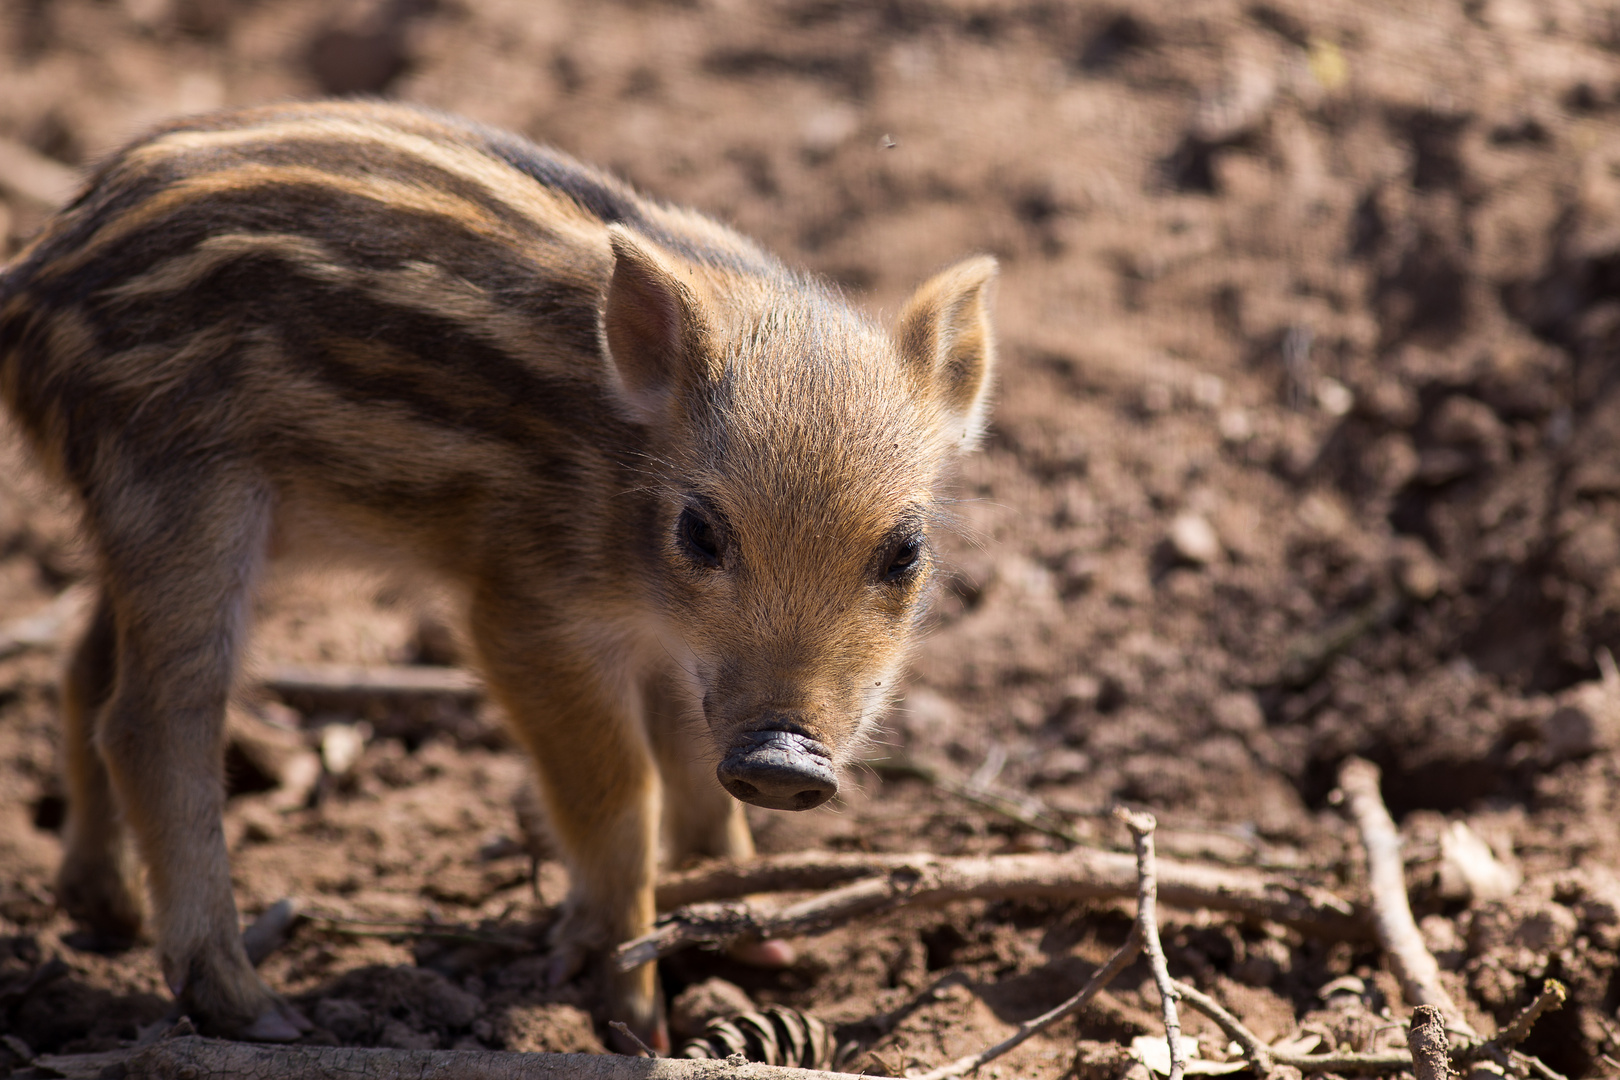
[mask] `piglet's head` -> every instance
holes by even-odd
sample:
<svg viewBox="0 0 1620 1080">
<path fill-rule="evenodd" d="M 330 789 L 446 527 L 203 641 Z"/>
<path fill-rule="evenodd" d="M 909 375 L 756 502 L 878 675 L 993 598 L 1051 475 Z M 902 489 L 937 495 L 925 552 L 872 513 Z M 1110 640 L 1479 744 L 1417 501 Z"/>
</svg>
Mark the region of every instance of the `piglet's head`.
<svg viewBox="0 0 1620 1080">
<path fill-rule="evenodd" d="M 864 736 L 889 699 L 926 607 L 935 561 L 933 538 L 946 515 L 941 489 L 956 458 L 974 445 L 982 429 L 995 354 L 985 296 L 997 266 L 988 256 L 967 260 L 930 279 L 905 305 L 891 334 L 877 328 L 825 285 L 790 273 L 755 250 L 676 253 L 617 225 L 610 231 L 615 265 L 604 308 L 604 337 L 617 392 L 629 416 L 645 427 L 658 533 L 644 574 L 660 614 L 660 636 L 686 681 L 711 739 L 719 782 L 736 798 L 772 809 L 810 809 L 837 794 L 839 770 L 857 754 Z"/>
</svg>

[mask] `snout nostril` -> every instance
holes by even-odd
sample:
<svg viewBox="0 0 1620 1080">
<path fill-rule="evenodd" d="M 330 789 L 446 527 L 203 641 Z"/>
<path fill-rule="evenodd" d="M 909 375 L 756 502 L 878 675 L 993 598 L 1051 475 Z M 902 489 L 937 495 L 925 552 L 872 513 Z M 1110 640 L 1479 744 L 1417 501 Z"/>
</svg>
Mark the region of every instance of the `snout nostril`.
<svg viewBox="0 0 1620 1080">
<path fill-rule="evenodd" d="M 822 804 L 837 793 L 837 778 L 825 748 L 814 740 L 794 732 L 771 730 L 746 733 L 718 765 L 717 774 L 723 788 L 740 800 L 771 809 L 788 810 L 806 810 Z"/>
</svg>

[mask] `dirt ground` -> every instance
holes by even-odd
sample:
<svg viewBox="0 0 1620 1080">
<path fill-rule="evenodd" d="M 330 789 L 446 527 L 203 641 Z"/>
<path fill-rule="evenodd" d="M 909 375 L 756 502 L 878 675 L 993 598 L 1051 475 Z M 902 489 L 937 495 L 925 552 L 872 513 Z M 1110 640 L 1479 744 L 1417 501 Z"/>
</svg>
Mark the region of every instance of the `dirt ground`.
<svg viewBox="0 0 1620 1080">
<path fill-rule="evenodd" d="M 1121 800 L 1160 815 L 1162 850 L 1188 858 L 1270 866 L 1360 898 L 1359 848 L 1332 797 L 1337 765 L 1352 753 L 1375 761 L 1404 834 L 1414 904 L 1451 987 L 1484 1030 L 1508 1018 L 1552 975 L 1570 985 L 1572 1005 L 1542 1021 L 1527 1048 L 1570 1077 L 1620 1074 L 1620 672 L 1620 313 L 1620 6 L 1574 0 L 1144 0 L 1128 4 L 1039 0 L 605 0 L 8 0 L 0 5 L 0 138 L 58 164 L 81 166 L 151 123 L 180 112 L 326 93 L 377 93 L 446 108 L 547 141 L 734 225 L 891 315 L 919 279 L 964 253 L 992 251 L 1004 264 L 996 304 L 1003 362 L 991 439 L 962 472 L 953 565 L 907 691 L 877 752 L 1037 797 L 1097 845 L 1123 847 L 1123 830 L 1096 813 Z M 291 896 L 315 913 L 262 968 L 318 1024 L 314 1041 L 402 1047 L 600 1048 L 589 986 L 546 988 L 542 939 L 566 875 L 545 860 L 533 887 L 515 803 L 526 764 L 481 708 L 252 698 L 232 753 L 227 832 L 244 916 Z M 980 1048 L 1073 991 L 1126 934 L 1130 907 L 978 903 L 892 916 L 801 941 L 795 967 L 768 973 L 695 951 L 662 965 L 670 999 L 712 977 L 818 1016 L 863 1046 L 854 1067 L 893 1076 Z M 57 650 L 37 647 L 0 660 L 0 1035 L 0 1077 L 33 1052 L 105 1049 L 164 1019 L 169 1003 L 150 950 L 97 953 L 52 906 L 63 802 L 55 764 Z M 1171 970 L 1217 995 L 1269 1039 L 1313 1016 L 1351 1046 L 1371 1045 L 1406 1008 L 1374 949 L 1196 912 L 1163 911 Z M 889 767 L 859 773 L 836 805 L 802 815 L 754 814 L 761 850 L 996 852 L 1063 846 Z M 261 601 L 257 662 L 402 663 L 453 659 L 430 605 L 383 581 L 276 580 Z M 68 509 L 11 445 L 0 468 L 0 621 L 42 612 L 87 572 Z M 1005 1076 L 1113 1078 L 1128 1064 L 1097 1045 L 1157 1032 L 1157 994 L 1138 965 L 1088 1010 L 1002 1060 Z M 0 258 L 17 250 L 49 210 L 0 154 Z M 499 944 L 401 932 L 390 920 L 482 926 Z M 326 775 L 288 795 L 285 760 L 324 745 Z M 1332 1021 L 1322 988 L 1359 976 L 1358 1022 Z M 883 1019 L 953 970 L 964 984 L 893 1022 Z M 1484 841 L 1490 874 L 1468 874 L 1457 852 Z M 1207 1055 L 1225 1045 L 1195 1018 Z"/>
</svg>

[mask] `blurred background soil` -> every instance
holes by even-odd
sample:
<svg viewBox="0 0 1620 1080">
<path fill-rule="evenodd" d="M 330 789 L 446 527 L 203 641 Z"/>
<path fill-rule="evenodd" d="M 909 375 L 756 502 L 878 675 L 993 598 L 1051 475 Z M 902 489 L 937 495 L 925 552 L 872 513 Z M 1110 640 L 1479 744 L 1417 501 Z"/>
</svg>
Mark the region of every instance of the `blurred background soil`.
<svg viewBox="0 0 1620 1080">
<path fill-rule="evenodd" d="M 1620 6 L 1571 0 L 1055 1 L 7 0 L 0 4 L 0 259 L 18 251 L 80 168 L 152 123 L 182 112 L 325 94 L 376 94 L 429 104 L 522 132 L 728 222 L 845 288 L 885 319 L 926 274 L 974 250 L 999 256 L 1000 391 L 988 447 L 962 468 L 958 531 L 932 631 L 878 753 L 1037 797 L 1096 845 L 1121 846 L 1120 829 L 1095 813 L 1122 799 L 1158 813 L 1168 853 L 1283 869 L 1359 897 L 1359 849 L 1330 797 L 1338 764 L 1351 753 L 1375 760 L 1404 835 L 1414 902 L 1451 987 L 1488 1031 L 1554 975 L 1571 985 L 1574 1004 L 1542 1021 L 1527 1047 L 1570 1076 L 1619 1072 L 1620 679 L 1609 651 L 1620 639 Z M 546 988 L 541 941 L 566 875 L 544 859 L 534 886 L 515 805 L 526 765 L 484 710 L 457 704 L 289 697 L 248 697 L 237 718 L 227 830 L 245 916 L 287 895 L 344 922 L 306 921 L 263 970 L 319 1024 L 315 1039 L 370 1046 L 597 1048 L 591 987 Z M 695 952 L 663 965 L 670 998 L 713 976 L 859 1032 L 952 969 L 967 982 L 896 1024 L 858 1064 L 888 1075 L 976 1050 L 1070 993 L 1124 936 L 1130 907 L 1004 904 L 902 914 L 802 942 L 797 966 L 770 974 Z M 104 1049 L 163 1019 L 169 1003 L 149 949 L 106 955 L 85 949 L 50 894 L 64 807 L 55 767 L 57 653 L 46 647 L 0 659 L 0 1034 L 0 1075 L 32 1052 Z M 1368 1014 L 1407 1012 L 1375 949 L 1173 909 L 1164 913 L 1171 970 L 1213 991 L 1269 1038 L 1317 1010 L 1330 980 L 1357 975 Z M 837 805 L 801 816 L 755 814 L 760 848 L 964 852 L 1058 849 L 1062 843 L 965 803 L 891 765 L 860 773 Z M 258 663 L 453 661 L 432 604 L 392 582 L 274 581 L 261 603 Z M 0 620 L 37 614 L 87 573 L 67 503 L 40 480 L 12 439 L 0 467 Z M 1157 998 L 1139 966 L 1087 1013 L 1030 1042 L 1004 1063 L 1014 1076 L 1116 1076 L 1119 1060 L 1073 1047 L 1156 1031 Z M 501 944 L 401 933 L 389 920 L 497 927 Z M 1494 853 L 1495 878 L 1459 878 L 1455 851 L 1471 842 Z M 327 751 L 314 787 L 287 779 L 317 746 Z"/>
</svg>

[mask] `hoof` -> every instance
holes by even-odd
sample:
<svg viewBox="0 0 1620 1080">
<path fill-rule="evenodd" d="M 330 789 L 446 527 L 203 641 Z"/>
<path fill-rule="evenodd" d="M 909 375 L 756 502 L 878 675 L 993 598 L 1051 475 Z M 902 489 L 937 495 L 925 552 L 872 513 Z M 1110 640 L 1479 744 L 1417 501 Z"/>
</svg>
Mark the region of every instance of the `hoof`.
<svg viewBox="0 0 1620 1080">
<path fill-rule="evenodd" d="M 279 1002 L 264 1011 L 240 1032 L 242 1041 L 279 1043 L 295 1041 L 313 1028 L 310 1022 L 295 1009 L 284 1002 Z"/>
</svg>

